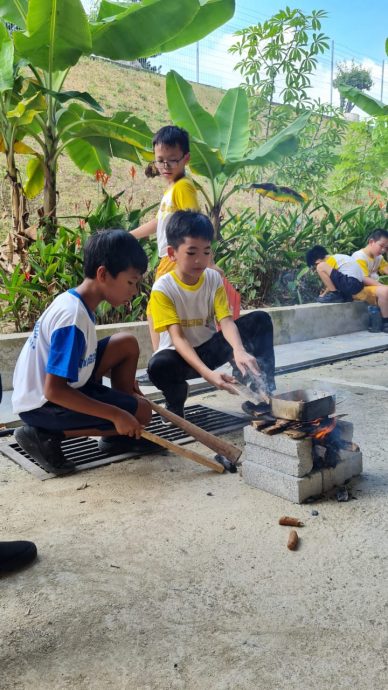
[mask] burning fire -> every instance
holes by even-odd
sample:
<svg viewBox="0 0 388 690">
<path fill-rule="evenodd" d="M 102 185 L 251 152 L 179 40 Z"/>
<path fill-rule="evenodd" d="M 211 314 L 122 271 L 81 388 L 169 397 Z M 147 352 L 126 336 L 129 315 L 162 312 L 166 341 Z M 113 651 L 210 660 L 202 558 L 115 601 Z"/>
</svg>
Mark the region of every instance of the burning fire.
<svg viewBox="0 0 388 690">
<path fill-rule="evenodd" d="M 310 434 L 314 439 L 321 440 L 327 436 L 335 429 L 336 425 L 336 418 L 326 420 L 318 419 L 311 422 L 310 423 L 313 427 Z"/>
</svg>

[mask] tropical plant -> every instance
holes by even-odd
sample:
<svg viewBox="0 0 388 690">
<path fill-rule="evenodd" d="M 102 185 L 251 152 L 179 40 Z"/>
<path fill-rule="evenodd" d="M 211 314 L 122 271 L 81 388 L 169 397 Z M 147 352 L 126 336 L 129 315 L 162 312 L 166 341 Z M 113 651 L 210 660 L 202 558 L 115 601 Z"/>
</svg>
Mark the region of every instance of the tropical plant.
<svg viewBox="0 0 388 690">
<path fill-rule="evenodd" d="M 125 111 L 110 117 L 104 117 L 98 104 L 88 93 L 65 91 L 64 84 L 69 71 L 83 55 L 93 54 L 111 58 L 131 60 L 175 49 L 199 39 L 230 18 L 234 11 L 234 0 L 151 0 L 127 4 L 102 1 L 95 21 L 88 21 L 80 0 L 0 0 L 0 18 L 15 24 L 21 29 L 12 33 L 12 46 L 2 32 L 0 48 L 0 62 L 6 66 L 5 88 L 13 91 L 11 48 L 14 47 L 17 64 L 23 63 L 30 73 L 24 79 L 24 90 L 15 92 L 18 98 L 12 110 L 5 110 L 6 120 L 13 120 L 13 127 L 18 129 L 18 142 L 28 135 L 34 140 L 35 148 L 29 167 L 28 185 L 31 195 L 44 189 L 45 236 L 49 238 L 55 234 L 56 223 L 57 189 L 56 171 L 59 156 L 66 152 L 81 170 L 94 174 L 97 168 L 109 172 L 109 158 L 113 156 L 140 163 L 139 154 L 146 159 L 152 159 L 151 132 L 145 123 Z"/>
<path fill-rule="evenodd" d="M 299 108 L 304 107 L 311 102 L 308 91 L 311 87 L 311 75 L 317 67 L 317 56 L 328 49 L 328 37 L 320 32 L 322 19 L 328 15 L 324 10 L 313 11 L 309 16 L 299 10 L 286 7 L 261 24 L 250 26 L 235 33 L 239 40 L 228 50 L 241 58 L 235 67 L 243 76 L 243 84 L 253 101 L 252 106 L 253 121 L 256 126 L 256 136 L 266 140 L 273 133 L 285 126 L 284 117 L 288 123 L 294 111 L 288 107 Z M 283 108 L 275 107 L 275 100 L 287 107 Z"/>
<path fill-rule="evenodd" d="M 166 83 L 167 99 L 170 115 L 174 123 L 185 128 L 191 136 L 191 156 L 189 164 L 192 172 L 206 179 L 208 183 L 207 188 L 196 180 L 195 184 L 204 196 L 208 214 L 212 219 L 217 239 L 220 235 L 222 209 L 227 199 L 239 189 L 246 187 L 242 184 L 235 183 L 233 179 L 238 172 L 248 167 L 257 169 L 270 163 L 277 163 L 285 157 L 294 154 L 298 146 L 298 135 L 307 124 L 310 114 L 304 113 L 260 147 L 251 146 L 249 138 L 249 122 L 248 99 L 245 90 L 239 87 L 231 89 L 226 92 L 213 116 L 200 105 L 195 96 L 192 87 L 176 71 L 170 71 L 167 75 Z"/>
<path fill-rule="evenodd" d="M 347 86 L 356 88 L 361 91 L 369 91 L 373 85 L 373 81 L 371 75 L 370 70 L 357 63 L 353 59 L 350 64 L 346 61 L 337 63 L 338 72 L 333 82 L 333 86 L 338 89 L 341 86 Z M 347 113 L 351 112 L 355 104 L 345 96 L 341 90 L 340 93 L 340 107 Z"/>
</svg>

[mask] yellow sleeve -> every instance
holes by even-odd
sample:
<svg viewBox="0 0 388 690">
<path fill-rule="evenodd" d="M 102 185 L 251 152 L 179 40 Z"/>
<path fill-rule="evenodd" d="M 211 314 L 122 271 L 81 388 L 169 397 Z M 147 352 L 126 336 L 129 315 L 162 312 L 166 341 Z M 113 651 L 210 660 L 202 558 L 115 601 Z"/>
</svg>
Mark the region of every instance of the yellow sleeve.
<svg viewBox="0 0 388 690">
<path fill-rule="evenodd" d="M 224 318 L 232 315 L 229 306 L 227 296 L 225 289 L 222 284 L 216 291 L 214 299 L 214 307 L 216 320 L 219 322 Z"/>
<path fill-rule="evenodd" d="M 338 264 L 334 256 L 330 255 L 325 258 L 325 263 L 326 263 L 331 267 L 337 269 L 338 269 Z"/>
<path fill-rule="evenodd" d="M 179 318 L 174 304 L 169 297 L 162 292 L 157 290 L 152 290 L 149 303 L 149 309 L 152 317 L 154 330 L 158 332 L 166 331 L 168 326 L 174 324 L 180 324 L 180 318 Z"/>
<path fill-rule="evenodd" d="M 379 265 L 378 272 L 380 274 L 384 274 L 385 271 L 383 270 L 386 269 L 388 267 L 388 263 L 383 257 Z"/>
<path fill-rule="evenodd" d="M 357 258 L 356 259 L 357 264 L 361 267 L 364 276 L 369 277 L 369 270 L 367 261 L 363 259 Z"/>
<path fill-rule="evenodd" d="M 200 208 L 196 191 L 193 182 L 186 178 L 181 178 L 174 186 L 173 190 L 172 201 L 174 207 L 178 210 L 192 210 L 199 211 Z"/>
</svg>

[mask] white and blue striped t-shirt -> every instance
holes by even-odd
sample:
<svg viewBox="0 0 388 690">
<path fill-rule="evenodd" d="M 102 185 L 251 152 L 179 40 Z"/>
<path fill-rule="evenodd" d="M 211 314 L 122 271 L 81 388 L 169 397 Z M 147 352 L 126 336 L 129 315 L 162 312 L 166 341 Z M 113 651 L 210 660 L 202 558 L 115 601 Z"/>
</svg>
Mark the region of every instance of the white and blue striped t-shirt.
<svg viewBox="0 0 388 690">
<path fill-rule="evenodd" d="M 71 289 L 56 298 L 36 322 L 33 332 L 23 347 L 16 364 L 13 380 L 14 391 L 12 398 L 13 412 L 18 413 L 39 408 L 47 402 L 44 393 L 45 375 L 49 373 L 66 379 L 71 386 L 75 388 L 83 386 L 91 376 L 96 359 L 97 339 L 94 314 L 89 310 L 75 290 Z"/>
</svg>

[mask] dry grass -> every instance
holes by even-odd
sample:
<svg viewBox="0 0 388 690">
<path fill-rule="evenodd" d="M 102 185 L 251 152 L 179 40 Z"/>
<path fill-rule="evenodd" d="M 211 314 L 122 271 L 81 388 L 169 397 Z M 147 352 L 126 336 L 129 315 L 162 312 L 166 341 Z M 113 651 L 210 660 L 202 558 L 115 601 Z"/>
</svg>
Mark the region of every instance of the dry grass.
<svg viewBox="0 0 388 690">
<path fill-rule="evenodd" d="M 68 90 L 73 89 L 89 92 L 101 105 L 107 115 L 123 110 L 130 111 L 146 121 L 152 131 L 156 131 L 162 126 L 170 123 L 165 94 L 165 77 L 154 73 L 125 68 L 118 65 L 97 59 L 84 58 L 71 70 L 65 86 Z M 59 195 L 58 216 L 86 215 L 86 202 L 91 201 L 92 209 L 101 199 L 101 193 L 94 178 L 79 171 L 69 158 L 63 156 L 60 161 L 58 175 L 58 191 Z M 137 173 L 133 182 L 129 173 L 131 164 L 125 161 L 112 159 L 112 175 L 106 188 L 112 194 L 127 190 L 123 198 L 126 205 L 132 208 L 146 207 L 159 201 L 164 189 L 163 182 L 157 179 L 151 180 L 146 178 L 141 168 L 137 166 Z M 0 239 L 5 235 L 9 228 L 10 217 L 9 190 L 7 182 L 4 178 L 5 171 L 4 164 L 0 170 L 1 179 L 0 198 L 2 213 L 0 220 Z M 199 100 L 207 110 L 214 112 L 223 94 L 222 89 L 194 84 L 194 90 Z M 232 202 L 232 208 L 239 211 L 248 204 L 254 206 L 255 198 L 244 195 Z M 37 208 L 42 205 L 42 198 L 38 197 L 30 203 L 30 223 L 35 222 Z M 75 222 L 63 219 L 64 224 L 71 226 Z M 21 156 L 21 166 L 22 170 L 25 162 Z"/>
</svg>

